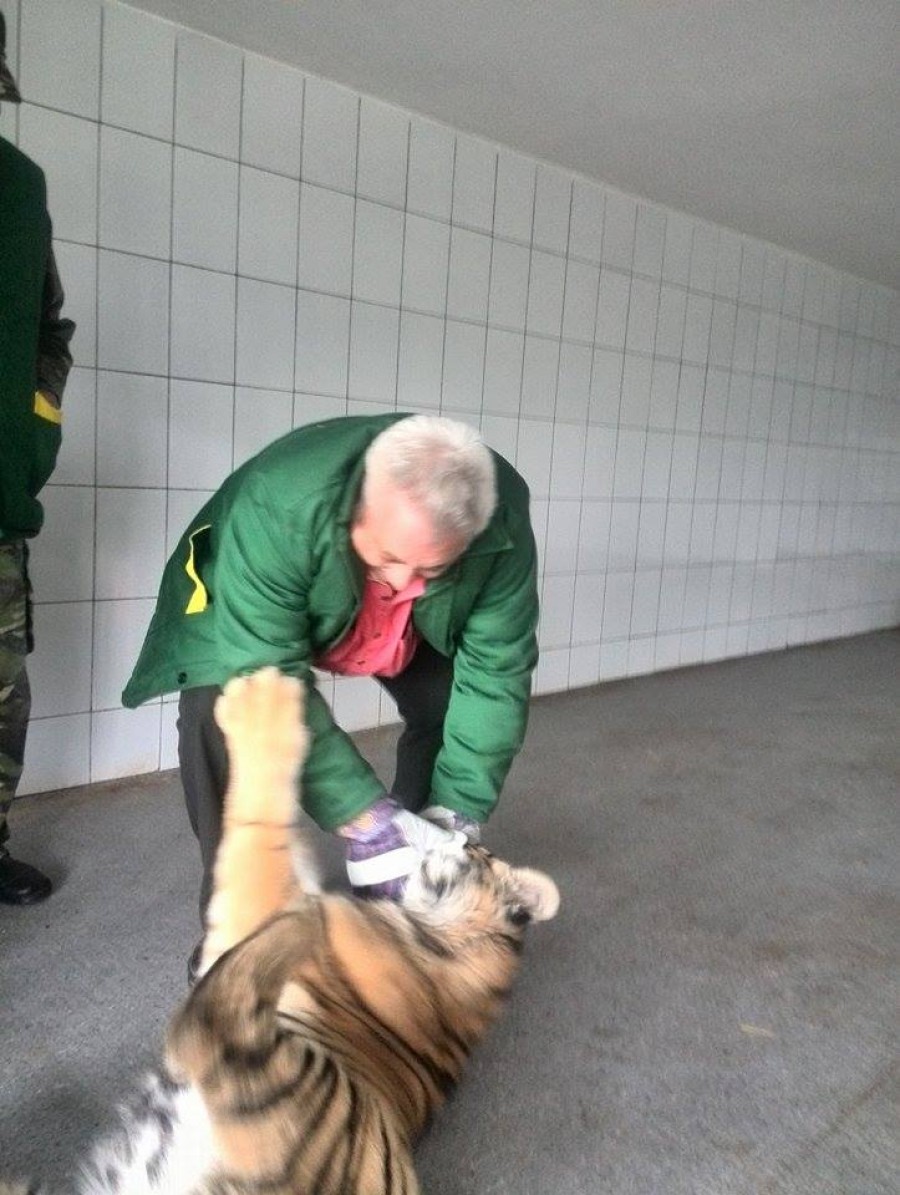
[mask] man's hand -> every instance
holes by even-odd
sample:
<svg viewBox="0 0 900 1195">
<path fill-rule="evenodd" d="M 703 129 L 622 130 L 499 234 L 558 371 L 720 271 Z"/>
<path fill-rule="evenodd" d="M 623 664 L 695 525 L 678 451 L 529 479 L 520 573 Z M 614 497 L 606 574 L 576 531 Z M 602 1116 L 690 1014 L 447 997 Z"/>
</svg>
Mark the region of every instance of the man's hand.
<svg viewBox="0 0 900 1195">
<path fill-rule="evenodd" d="M 384 898 L 398 900 L 402 897 L 408 877 L 417 869 L 428 852 L 462 844 L 465 840 L 463 835 L 441 827 L 404 809 L 393 798 L 383 797 L 352 821 L 339 828 L 336 832 L 346 840 L 346 866 L 351 885 L 356 895 L 370 899 Z"/>
<path fill-rule="evenodd" d="M 468 842 L 478 844 L 481 839 L 481 824 L 473 819 L 467 816 L 440 805 L 430 805 L 421 812 L 421 817 L 447 830 L 464 834 Z"/>
</svg>

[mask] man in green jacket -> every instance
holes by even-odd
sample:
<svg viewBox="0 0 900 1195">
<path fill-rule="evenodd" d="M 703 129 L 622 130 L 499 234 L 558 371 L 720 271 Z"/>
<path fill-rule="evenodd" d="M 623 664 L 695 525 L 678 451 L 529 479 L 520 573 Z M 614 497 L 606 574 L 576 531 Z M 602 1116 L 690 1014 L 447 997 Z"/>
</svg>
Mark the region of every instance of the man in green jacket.
<svg viewBox="0 0 900 1195">
<path fill-rule="evenodd" d="M 37 869 L 12 857 L 5 844 L 9 836 L 7 817 L 22 771 L 31 699 L 25 658 L 32 647 L 30 589 L 27 570 L 27 540 L 39 533 L 44 515 L 37 496 L 54 468 L 61 432 L 60 400 L 71 363 L 68 346 L 75 324 L 60 317 L 63 295 L 53 256 L 51 224 L 47 210 L 45 178 L 39 167 L 6 140 L 0 137 L 0 903 L 20 905 L 42 900 L 51 893 L 51 881 Z M 20 103 L 20 95 L 5 60 L 5 21 L 0 13 L 0 102 Z"/>
<path fill-rule="evenodd" d="M 321 827 L 345 837 L 351 883 L 363 893 L 397 896 L 428 843 L 431 823 L 474 836 L 493 808 L 526 729 L 531 677 L 537 658 L 536 557 L 525 482 L 465 424 L 438 417 L 393 415 L 342 418 L 301 428 L 275 442 L 231 475 L 195 518 L 166 566 L 155 613 L 123 701 L 130 708 L 161 693 L 180 690 L 179 757 L 189 816 L 200 841 L 205 873 L 200 909 L 208 899 L 227 771 L 222 738 L 211 714 L 216 695 L 229 677 L 271 664 L 307 682 L 307 716 L 314 738 L 302 779 L 302 805 Z M 395 699 L 406 726 L 398 744 L 396 776 L 389 791 L 334 720 L 316 686 L 313 668 L 349 675 L 374 675 Z M 427 821 L 405 811 L 424 809 Z"/>
</svg>

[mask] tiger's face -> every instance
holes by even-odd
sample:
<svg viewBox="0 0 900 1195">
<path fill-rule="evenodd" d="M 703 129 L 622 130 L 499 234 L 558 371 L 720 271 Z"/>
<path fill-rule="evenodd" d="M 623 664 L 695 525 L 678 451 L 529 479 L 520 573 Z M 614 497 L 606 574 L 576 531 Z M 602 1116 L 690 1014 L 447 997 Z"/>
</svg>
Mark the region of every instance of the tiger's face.
<svg viewBox="0 0 900 1195">
<path fill-rule="evenodd" d="M 418 871 L 413 873 L 408 882 L 402 903 L 405 910 L 435 927 L 458 927 L 461 932 L 520 932 L 530 921 L 550 920 L 559 908 L 559 892 L 553 880 L 542 872 L 527 868 L 516 868 L 496 858 L 486 848 L 476 845 L 454 843 L 444 850 L 429 852 Z"/>
</svg>

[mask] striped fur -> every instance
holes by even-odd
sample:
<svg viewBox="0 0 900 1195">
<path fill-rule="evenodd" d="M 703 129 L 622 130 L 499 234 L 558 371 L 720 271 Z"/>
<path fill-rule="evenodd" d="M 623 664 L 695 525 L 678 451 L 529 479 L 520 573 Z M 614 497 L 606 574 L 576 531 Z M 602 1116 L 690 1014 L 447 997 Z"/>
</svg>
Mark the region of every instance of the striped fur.
<svg viewBox="0 0 900 1195">
<path fill-rule="evenodd" d="M 554 916 L 559 900 L 554 883 L 541 873 L 509 867 L 478 846 L 430 855 L 408 886 L 403 906 L 321 894 L 310 868 L 293 866 L 296 836 L 292 823 L 298 780 L 308 745 L 299 683 L 267 669 L 228 684 L 216 712 L 228 744 L 232 775 L 200 980 L 171 1021 L 166 1044 L 165 1075 L 155 1080 L 123 1121 L 123 1133 L 96 1152 L 81 1192 L 90 1195 L 418 1195 L 411 1147 L 460 1075 L 467 1056 L 499 1012 L 517 970 L 525 923 Z"/>
</svg>

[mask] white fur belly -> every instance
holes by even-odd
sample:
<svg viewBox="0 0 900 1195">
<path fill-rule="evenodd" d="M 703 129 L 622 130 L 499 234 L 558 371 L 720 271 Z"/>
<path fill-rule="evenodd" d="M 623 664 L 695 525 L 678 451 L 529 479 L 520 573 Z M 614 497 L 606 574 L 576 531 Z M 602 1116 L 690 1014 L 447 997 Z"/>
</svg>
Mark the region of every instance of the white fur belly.
<svg viewBox="0 0 900 1195">
<path fill-rule="evenodd" d="M 194 1088 L 169 1088 L 153 1075 L 139 1101 L 123 1110 L 121 1128 L 97 1145 L 78 1185 L 80 1195 L 187 1195 L 199 1190 L 212 1169 L 213 1149 L 210 1121 L 204 1105 Z"/>
</svg>

